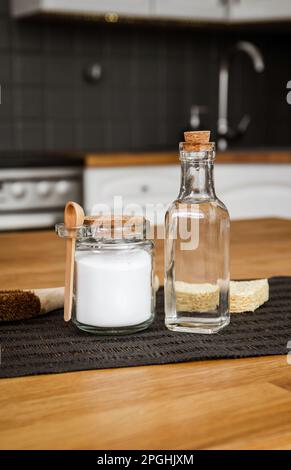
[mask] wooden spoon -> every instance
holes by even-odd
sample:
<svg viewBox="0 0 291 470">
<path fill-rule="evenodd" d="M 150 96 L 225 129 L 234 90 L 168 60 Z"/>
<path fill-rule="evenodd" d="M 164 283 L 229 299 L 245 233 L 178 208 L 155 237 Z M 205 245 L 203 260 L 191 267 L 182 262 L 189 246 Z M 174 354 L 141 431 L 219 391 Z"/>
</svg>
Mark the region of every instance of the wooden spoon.
<svg viewBox="0 0 291 470">
<path fill-rule="evenodd" d="M 73 292 L 74 270 L 74 263 L 75 247 L 76 241 L 75 237 L 71 237 L 66 239 L 66 256 L 65 279 L 65 285 L 64 308 L 64 320 L 68 322 L 71 318 L 72 304 Z M 64 213 L 64 221 L 67 228 L 70 229 L 83 225 L 84 219 L 84 212 L 82 207 L 78 204 L 74 202 L 70 201 L 66 205 Z"/>
</svg>

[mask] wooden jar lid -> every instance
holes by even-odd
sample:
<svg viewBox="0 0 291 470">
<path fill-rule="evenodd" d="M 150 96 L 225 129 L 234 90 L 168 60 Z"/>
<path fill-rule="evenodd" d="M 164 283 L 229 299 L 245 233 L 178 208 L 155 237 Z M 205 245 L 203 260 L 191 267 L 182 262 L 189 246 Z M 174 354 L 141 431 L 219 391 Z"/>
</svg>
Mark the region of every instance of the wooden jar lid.
<svg viewBox="0 0 291 470">
<path fill-rule="evenodd" d="M 130 239 L 134 238 L 141 239 L 147 238 L 150 233 L 150 226 L 149 222 L 145 217 L 141 216 L 123 215 L 125 216 L 113 216 L 93 215 L 84 217 L 84 226 L 91 230 L 94 237 L 99 238 L 108 238 L 112 239 L 117 238 Z"/>
<path fill-rule="evenodd" d="M 84 219 L 84 225 L 88 226 L 93 225 L 97 225 L 101 227 L 111 227 L 111 228 L 119 226 L 121 227 L 126 225 L 135 226 L 143 226 L 147 223 L 145 217 L 139 216 L 133 216 L 129 215 L 117 216 L 90 215 L 86 215 Z"/>
</svg>

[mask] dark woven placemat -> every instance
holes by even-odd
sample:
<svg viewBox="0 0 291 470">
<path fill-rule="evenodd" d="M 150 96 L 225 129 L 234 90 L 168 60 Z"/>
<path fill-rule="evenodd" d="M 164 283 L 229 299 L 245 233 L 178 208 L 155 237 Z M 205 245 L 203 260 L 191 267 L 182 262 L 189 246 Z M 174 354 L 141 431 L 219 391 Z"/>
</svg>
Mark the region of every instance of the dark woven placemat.
<svg viewBox="0 0 291 470">
<path fill-rule="evenodd" d="M 227 328 L 215 335 L 204 335 L 170 332 L 164 326 L 163 290 L 159 291 L 157 297 L 157 314 L 155 322 L 148 330 L 131 335 L 115 337 L 111 336 L 103 337 L 81 332 L 72 324 L 66 324 L 63 320 L 61 311 L 54 312 L 44 317 L 20 322 L 12 322 L 0 325 L 1 360 L 0 377 L 11 377 L 49 373 L 56 373 L 81 370 L 183 362 L 187 361 L 224 358 L 235 358 L 287 354 L 287 343 L 291 338 L 291 277 L 277 277 L 270 279 L 270 301 L 253 313 L 234 314 L 231 318 L 231 323 Z"/>
</svg>

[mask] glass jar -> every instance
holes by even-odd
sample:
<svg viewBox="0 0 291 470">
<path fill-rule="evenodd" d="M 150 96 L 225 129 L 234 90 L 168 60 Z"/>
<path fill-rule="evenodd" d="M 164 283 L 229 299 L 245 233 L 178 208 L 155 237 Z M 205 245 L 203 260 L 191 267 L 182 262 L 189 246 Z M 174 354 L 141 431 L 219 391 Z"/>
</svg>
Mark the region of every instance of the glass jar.
<svg viewBox="0 0 291 470">
<path fill-rule="evenodd" d="M 210 149 L 206 151 L 186 151 L 182 142 L 180 148 L 181 172 L 181 188 L 177 198 L 168 209 L 165 220 L 165 322 L 168 329 L 176 331 L 196 333 L 215 333 L 228 324 L 230 319 L 229 312 L 229 235 L 230 225 L 228 212 L 225 206 L 217 197 L 215 193 L 213 175 L 213 163 L 215 156 L 215 146 L 211 143 L 206 146 Z"/>
<path fill-rule="evenodd" d="M 154 265 L 154 246 L 152 241 L 146 238 L 149 231 L 149 223 L 142 217 L 103 218 L 93 217 L 85 217 L 84 225 L 73 230 L 68 230 L 64 224 L 58 224 L 55 229 L 60 237 L 74 236 L 76 240 L 74 285 L 72 319 L 77 327 L 87 332 L 105 335 L 126 334 L 139 331 L 145 329 L 153 322 L 155 310 Z"/>
</svg>

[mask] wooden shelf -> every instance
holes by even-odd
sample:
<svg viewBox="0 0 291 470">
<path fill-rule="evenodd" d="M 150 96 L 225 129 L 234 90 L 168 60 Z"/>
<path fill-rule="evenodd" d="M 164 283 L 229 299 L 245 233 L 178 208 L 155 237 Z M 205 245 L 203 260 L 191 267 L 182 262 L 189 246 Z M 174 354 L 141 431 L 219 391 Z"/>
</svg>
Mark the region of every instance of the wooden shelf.
<svg viewBox="0 0 291 470">
<path fill-rule="evenodd" d="M 174 165 L 179 163 L 179 156 L 178 151 L 169 151 L 167 152 L 156 152 L 108 153 L 92 153 L 85 155 L 85 167 L 107 167 L 130 166 Z M 286 164 L 291 163 L 291 151 L 285 151 L 242 150 L 238 151 L 229 151 L 221 153 L 217 152 L 216 163 L 221 164 Z"/>
</svg>

